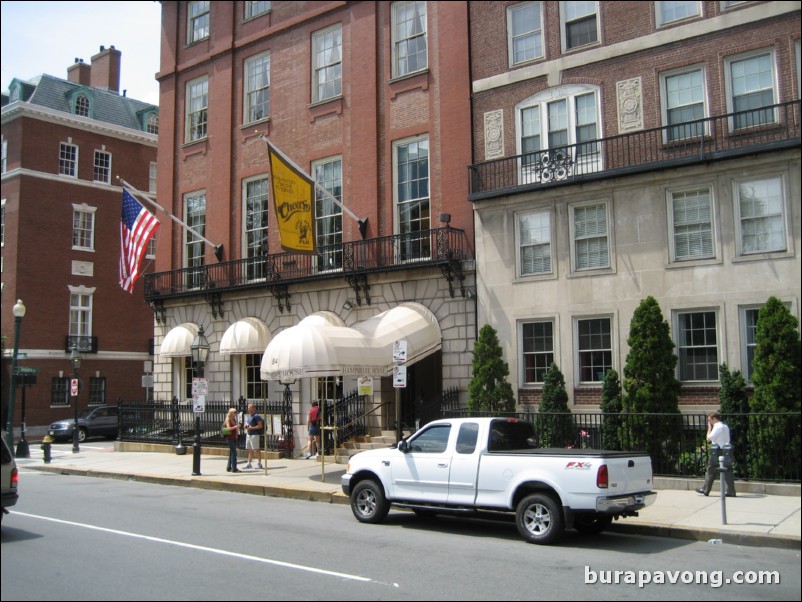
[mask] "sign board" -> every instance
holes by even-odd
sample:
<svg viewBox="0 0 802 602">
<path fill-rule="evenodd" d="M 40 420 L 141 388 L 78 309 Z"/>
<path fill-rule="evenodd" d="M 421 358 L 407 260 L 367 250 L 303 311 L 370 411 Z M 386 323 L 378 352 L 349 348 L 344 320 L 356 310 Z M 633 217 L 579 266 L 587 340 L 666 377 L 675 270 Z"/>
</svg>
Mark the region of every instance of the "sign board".
<svg viewBox="0 0 802 602">
<path fill-rule="evenodd" d="M 405 364 L 407 357 L 407 340 L 396 340 L 393 345 L 393 362 L 396 364 Z"/>
<path fill-rule="evenodd" d="M 146 374 L 141 377 L 141 386 L 144 388 L 153 388 L 154 384 L 154 378 L 152 374 Z"/>
<path fill-rule="evenodd" d="M 16 358 L 19 359 L 26 359 L 28 358 L 28 354 L 23 352 L 19 352 L 16 354 Z"/>
<path fill-rule="evenodd" d="M 18 366 L 15 370 L 16 370 L 16 374 L 29 374 L 38 375 L 40 371 L 40 368 L 26 367 L 22 367 Z"/>
<path fill-rule="evenodd" d="M 358 395 L 373 395 L 374 393 L 373 377 L 369 376 L 360 376 L 358 379 Z"/>
<path fill-rule="evenodd" d="M 406 388 L 407 384 L 407 371 L 406 366 L 402 365 L 397 365 L 393 367 L 393 388 Z"/>
<path fill-rule="evenodd" d="M 196 413 L 205 413 L 205 400 L 208 393 L 208 379 L 204 378 L 193 378 L 192 383 L 192 399 L 193 411 Z"/>
<path fill-rule="evenodd" d="M 78 396 L 79 385 L 79 381 L 77 378 L 73 378 L 70 382 L 70 394 L 73 398 Z"/>
</svg>

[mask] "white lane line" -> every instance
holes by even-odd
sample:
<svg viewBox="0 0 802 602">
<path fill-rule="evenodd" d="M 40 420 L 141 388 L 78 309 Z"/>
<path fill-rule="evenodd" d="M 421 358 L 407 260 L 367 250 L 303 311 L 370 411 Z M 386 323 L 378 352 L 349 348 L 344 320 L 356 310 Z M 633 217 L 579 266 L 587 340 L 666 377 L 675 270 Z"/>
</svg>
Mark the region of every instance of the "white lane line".
<svg viewBox="0 0 802 602">
<path fill-rule="evenodd" d="M 118 535 L 205 552 L 287 568 L 356 581 L 399 587 L 397 583 L 391 584 L 365 577 L 281 561 L 192 544 L 129 532 L 112 529 L 81 523 L 15 511 L 11 511 L 13 515 L 36 519 Z"/>
</svg>

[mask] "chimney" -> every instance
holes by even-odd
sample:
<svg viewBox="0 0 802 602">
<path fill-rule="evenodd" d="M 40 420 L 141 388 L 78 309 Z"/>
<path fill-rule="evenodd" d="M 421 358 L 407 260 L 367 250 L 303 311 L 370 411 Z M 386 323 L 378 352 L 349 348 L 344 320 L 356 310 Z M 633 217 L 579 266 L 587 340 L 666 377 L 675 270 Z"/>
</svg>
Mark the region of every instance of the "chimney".
<svg viewBox="0 0 802 602">
<path fill-rule="evenodd" d="M 91 69 L 90 65 L 83 62 L 83 59 L 75 58 L 74 60 L 74 64 L 67 69 L 68 81 L 86 86 L 90 86 L 90 77 Z"/>
<path fill-rule="evenodd" d="M 91 86 L 95 88 L 112 92 L 119 93 L 120 83 L 121 53 L 112 46 L 108 49 L 101 45 L 99 53 L 91 57 Z"/>
</svg>

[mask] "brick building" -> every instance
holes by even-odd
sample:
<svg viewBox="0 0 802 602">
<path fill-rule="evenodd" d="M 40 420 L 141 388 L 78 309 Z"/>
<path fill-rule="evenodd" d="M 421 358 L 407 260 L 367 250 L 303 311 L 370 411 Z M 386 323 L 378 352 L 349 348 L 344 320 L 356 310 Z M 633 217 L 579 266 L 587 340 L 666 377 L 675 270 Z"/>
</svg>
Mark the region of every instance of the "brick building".
<svg viewBox="0 0 802 602">
<path fill-rule="evenodd" d="M 142 297 L 143 284 L 137 283 L 134 295 L 124 292 L 117 283 L 120 240 L 121 189 L 116 178 L 120 176 L 141 189 L 155 193 L 158 107 L 119 94 L 121 53 L 112 46 L 100 49 L 88 64 L 79 59 L 67 70 L 68 80 L 44 74 L 30 82 L 14 79 L 2 99 L 2 244 L 3 424 L 5 428 L 14 327 L 12 308 L 18 298 L 28 307 L 20 329 L 20 366 L 38 369 L 37 384 L 26 390 L 27 423 L 41 435 L 52 421 L 72 417 L 74 405 L 69 395 L 70 351 L 74 344 L 83 356 L 78 408 L 146 395 L 142 385 L 144 362 L 152 360 L 152 313 Z M 14 424 L 19 428 L 21 392 L 17 390 Z M 152 269 L 152 256 L 142 266 Z"/>
<path fill-rule="evenodd" d="M 630 320 L 641 299 L 654 295 L 670 325 L 678 359 L 677 375 L 682 384 L 680 404 L 685 409 L 717 406 L 720 363 L 750 375 L 757 310 L 773 294 L 799 316 L 800 288 L 800 7 L 794 2 L 601 2 L 470 2 L 474 160 L 469 197 L 475 207 L 478 323 L 490 323 L 499 331 L 520 405 L 538 403 L 545 371 L 552 361 L 562 369 L 574 409 L 597 409 L 604 372 L 612 367 L 621 374 L 626 360 Z"/>
<path fill-rule="evenodd" d="M 437 341 L 410 367 L 398 414 L 409 425 L 438 403 L 444 389 L 467 387 L 475 328 L 472 209 L 468 202 L 467 166 L 471 159 L 467 4 L 462 2 L 330 2 L 163 2 L 160 82 L 159 201 L 210 241 L 200 242 L 174 224 L 163 223 L 156 273 L 148 277 L 145 294 L 155 316 L 155 395 L 158 400 L 189 399 L 193 374 L 189 345 L 201 328 L 211 347 L 205 371 L 211 401 L 281 399 L 285 388 L 277 382 L 262 380 L 262 362 L 267 343 L 308 317 L 339 327 L 356 327 L 389 310 L 417 324 Z M 275 223 L 266 144 L 265 136 L 328 192 L 316 192 L 317 251 L 313 256 L 282 252 Z M 330 399 L 356 389 L 356 374 L 299 379 L 292 384 L 294 424 L 303 424 L 312 399 Z M 391 379 L 386 374 L 374 380 L 375 426 L 392 426 L 395 404 Z M 305 440 L 305 426 L 295 431 L 296 442 Z M 346 209 L 328 200 L 332 194 Z"/>
</svg>

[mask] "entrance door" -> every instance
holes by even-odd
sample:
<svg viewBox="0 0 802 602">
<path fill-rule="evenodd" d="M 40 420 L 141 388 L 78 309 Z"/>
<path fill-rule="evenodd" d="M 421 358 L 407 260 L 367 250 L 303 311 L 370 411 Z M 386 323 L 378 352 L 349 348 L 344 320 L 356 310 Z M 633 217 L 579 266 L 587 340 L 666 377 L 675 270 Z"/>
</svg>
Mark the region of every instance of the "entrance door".
<svg viewBox="0 0 802 602">
<path fill-rule="evenodd" d="M 407 366 L 407 387 L 401 390 L 401 420 L 404 430 L 414 431 L 431 421 L 440 418 L 440 402 L 442 395 L 442 375 L 441 352 L 439 351 L 417 362 Z"/>
</svg>

